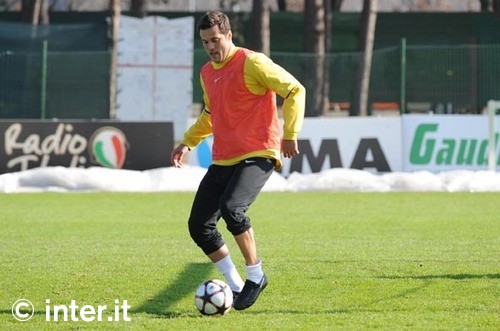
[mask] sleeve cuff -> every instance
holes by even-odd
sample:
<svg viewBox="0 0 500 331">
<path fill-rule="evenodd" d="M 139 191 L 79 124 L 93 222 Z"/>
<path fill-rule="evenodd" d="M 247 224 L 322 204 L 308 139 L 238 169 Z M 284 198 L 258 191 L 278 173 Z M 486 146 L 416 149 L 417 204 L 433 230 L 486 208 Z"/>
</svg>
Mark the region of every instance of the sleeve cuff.
<svg viewBox="0 0 500 331">
<path fill-rule="evenodd" d="M 186 146 L 188 147 L 189 151 L 191 151 L 196 145 L 191 142 L 186 140 L 185 138 L 181 143 Z"/>
<path fill-rule="evenodd" d="M 288 140 L 297 140 L 298 136 L 298 133 L 292 132 L 285 132 L 283 136 L 283 139 Z"/>
</svg>

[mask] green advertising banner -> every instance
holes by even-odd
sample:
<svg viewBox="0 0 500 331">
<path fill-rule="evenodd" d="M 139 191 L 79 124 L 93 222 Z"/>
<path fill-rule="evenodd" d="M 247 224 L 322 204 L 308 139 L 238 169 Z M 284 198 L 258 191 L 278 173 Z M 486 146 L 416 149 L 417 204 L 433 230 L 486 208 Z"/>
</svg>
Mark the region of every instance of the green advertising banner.
<svg viewBox="0 0 500 331">
<path fill-rule="evenodd" d="M 431 116 L 427 115 L 404 115 L 403 120 L 403 167 L 405 171 L 415 171 L 424 170 L 432 172 L 437 172 L 455 170 L 487 170 L 488 166 L 488 117 L 483 115 L 462 115 L 458 116 L 438 115 Z M 497 157 L 496 164 L 500 165 L 498 131 L 496 131 L 495 148 Z M 500 118 L 496 116 L 496 127 L 499 128 Z"/>
</svg>

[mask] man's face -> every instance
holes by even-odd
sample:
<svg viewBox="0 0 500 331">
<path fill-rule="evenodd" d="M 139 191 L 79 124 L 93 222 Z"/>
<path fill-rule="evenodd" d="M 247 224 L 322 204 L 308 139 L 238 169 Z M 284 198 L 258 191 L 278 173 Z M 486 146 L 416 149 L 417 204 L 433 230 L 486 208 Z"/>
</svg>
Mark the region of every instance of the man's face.
<svg viewBox="0 0 500 331">
<path fill-rule="evenodd" d="M 222 34 L 218 26 L 215 26 L 209 29 L 200 30 L 200 35 L 204 48 L 210 57 L 213 62 L 220 63 L 224 61 L 227 57 L 232 47 L 232 34 L 230 30 L 227 34 Z"/>
</svg>

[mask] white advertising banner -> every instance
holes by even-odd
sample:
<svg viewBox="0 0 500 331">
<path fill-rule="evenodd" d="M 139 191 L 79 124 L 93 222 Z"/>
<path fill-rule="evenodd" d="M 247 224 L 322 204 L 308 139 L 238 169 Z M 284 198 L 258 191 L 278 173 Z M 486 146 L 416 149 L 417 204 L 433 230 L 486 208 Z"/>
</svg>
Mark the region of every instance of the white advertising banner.
<svg viewBox="0 0 500 331">
<path fill-rule="evenodd" d="M 120 20 L 118 49 L 117 80 L 117 119 L 125 121 L 138 121 L 165 120 L 174 122 L 174 133 L 177 140 L 181 139 L 191 112 L 192 101 L 194 17 L 187 17 L 172 19 L 156 16 L 152 16 L 141 19 L 121 15 Z"/>
<path fill-rule="evenodd" d="M 401 119 L 397 117 L 387 118 L 306 118 L 301 132 L 298 139 L 300 154 L 292 159 L 283 159 L 282 174 L 286 176 L 295 171 L 302 173 L 315 173 L 327 169 L 340 167 L 366 170 L 373 172 L 381 172 L 402 171 L 402 164 Z M 189 164 L 207 167 L 211 164 L 211 136 L 190 153 Z"/>
<path fill-rule="evenodd" d="M 306 118 L 298 140 L 300 154 L 292 159 L 283 159 L 282 174 L 286 176 L 293 172 L 308 173 L 315 173 L 332 168 L 345 168 L 365 170 L 373 173 L 427 171 L 435 173 L 454 170 L 488 170 L 488 117 L 484 115 L 404 115 L 395 117 L 373 117 L 363 118 L 359 117 L 339 118 Z M 191 152 L 189 164 L 207 167 L 211 164 L 211 136 Z M 500 115 L 495 117 L 495 140 L 496 166 L 500 165 Z"/>
<path fill-rule="evenodd" d="M 456 116 L 444 115 L 404 115 L 403 120 L 403 167 L 405 171 L 413 171 L 426 170 L 432 172 L 438 172 L 454 170 L 487 170 L 488 166 L 488 118 L 484 115 L 460 115 Z M 500 122 L 500 117 L 496 115 L 496 155 L 499 156 L 498 135 L 498 130 Z M 497 166 L 500 162 L 498 158 L 496 162 Z"/>
<path fill-rule="evenodd" d="M 332 168 L 343 168 L 360 169 L 372 172 L 381 172 L 402 171 L 401 150 L 402 146 L 401 139 L 401 122 L 399 117 L 371 118 L 350 117 L 348 118 L 306 118 L 299 136 L 299 144 L 300 154 L 292 159 L 283 159 L 283 175 L 287 175 L 293 172 L 308 173 L 313 173 Z"/>
</svg>

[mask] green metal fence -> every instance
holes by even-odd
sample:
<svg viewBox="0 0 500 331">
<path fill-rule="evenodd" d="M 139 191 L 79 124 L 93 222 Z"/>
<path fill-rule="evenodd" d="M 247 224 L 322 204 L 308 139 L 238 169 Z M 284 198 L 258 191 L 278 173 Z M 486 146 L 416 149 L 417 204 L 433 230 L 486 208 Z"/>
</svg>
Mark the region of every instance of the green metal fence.
<svg viewBox="0 0 500 331">
<path fill-rule="evenodd" d="M 417 46 L 405 47 L 394 47 L 373 51 L 369 100 L 371 109 L 374 103 L 395 103 L 407 112 L 415 112 L 431 110 L 438 113 L 480 113 L 490 99 L 500 99 L 500 45 L 463 45 L 461 46 Z M 328 99 L 334 103 L 351 103 L 356 82 L 356 75 L 361 53 L 341 53 L 327 56 L 329 64 L 329 88 Z M 289 70 L 298 77 L 305 77 L 304 64 L 309 57 L 286 53 L 275 53 L 271 55 L 273 60 Z"/>
<path fill-rule="evenodd" d="M 437 113 L 480 113 L 490 99 L 500 100 L 500 44 L 490 45 L 437 46 L 403 46 L 375 50 L 373 54 L 369 101 L 371 110 L 379 103 L 390 103 L 407 112 L 427 111 L 432 110 Z M 35 53 L 17 52 L 0 52 L 0 118 L 29 118 L 104 119 L 109 117 L 110 52 L 47 52 L 45 58 L 41 50 Z M 325 67 L 328 72 L 329 81 L 328 98 L 330 104 L 350 104 L 353 98 L 353 92 L 356 82 L 356 73 L 360 58 L 360 53 L 334 53 L 326 56 Z M 306 82 L 316 55 L 292 53 L 273 52 L 270 57 L 302 81 Z M 194 51 L 193 86 L 193 102 L 202 104 L 202 93 L 199 82 L 199 69 L 209 59 L 203 49 Z"/>
<path fill-rule="evenodd" d="M 110 56 L 109 52 L 49 52 L 44 54 L 42 50 L 36 53 L 16 52 L 0 52 L 0 118 L 42 118 L 89 119 L 94 118 L 98 119 L 109 118 L 109 82 Z"/>
</svg>

